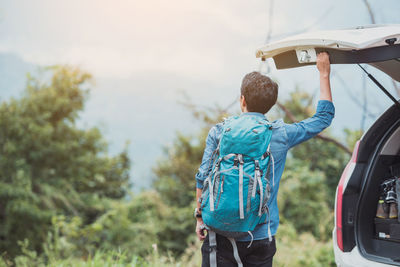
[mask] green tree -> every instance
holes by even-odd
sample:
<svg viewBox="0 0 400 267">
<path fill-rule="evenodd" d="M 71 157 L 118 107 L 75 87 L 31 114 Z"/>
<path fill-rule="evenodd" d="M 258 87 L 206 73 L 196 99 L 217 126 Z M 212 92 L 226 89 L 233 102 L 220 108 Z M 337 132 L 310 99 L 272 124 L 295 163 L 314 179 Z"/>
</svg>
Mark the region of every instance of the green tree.
<svg viewBox="0 0 400 267">
<path fill-rule="evenodd" d="M 50 227 L 52 217 L 59 214 L 80 216 L 85 224 L 93 221 L 105 211 L 107 199 L 122 199 L 129 188 L 129 159 L 125 150 L 112 158 L 107 152 L 107 145 L 98 128 L 80 129 L 76 126 L 76 122 L 87 98 L 90 75 L 75 68 L 59 66 L 45 69 L 43 79 L 29 77 L 26 91 L 22 97 L 1 103 L 0 110 L 0 251 L 5 251 L 10 257 L 20 253 L 17 241 L 27 239 L 32 249 L 40 252 Z"/>
<path fill-rule="evenodd" d="M 191 207 L 182 208 L 165 204 L 157 192 L 149 190 L 133 196 L 131 200 L 127 201 L 113 201 L 111 207 L 91 224 L 83 225 L 82 221 L 80 217 L 67 217 L 63 216 L 53 217 L 53 222 L 54 228 L 51 234 L 55 237 L 50 240 L 48 247 L 51 254 L 56 254 L 56 258 L 85 257 L 88 255 L 95 255 L 97 250 L 113 251 L 118 250 L 142 257 L 150 255 L 155 248 L 164 254 L 171 253 L 176 256 L 184 252 L 187 247 L 187 243 L 185 239 L 189 231 L 193 230 L 193 221 L 190 215 L 193 212 Z M 65 242 L 56 242 L 61 239 Z"/>
</svg>

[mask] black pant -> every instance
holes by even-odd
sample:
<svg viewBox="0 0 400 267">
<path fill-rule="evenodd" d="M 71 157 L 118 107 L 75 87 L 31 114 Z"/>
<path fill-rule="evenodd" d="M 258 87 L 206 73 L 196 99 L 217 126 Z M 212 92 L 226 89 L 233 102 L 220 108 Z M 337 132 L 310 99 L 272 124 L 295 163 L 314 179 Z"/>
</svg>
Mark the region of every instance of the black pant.
<svg viewBox="0 0 400 267">
<path fill-rule="evenodd" d="M 273 237 L 271 243 L 268 238 L 266 239 L 258 240 L 254 240 L 250 248 L 246 247 L 250 244 L 250 241 L 236 241 L 237 246 L 240 258 L 242 262 L 244 267 L 256 266 L 263 267 L 272 267 L 272 261 L 273 257 L 276 252 L 275 238 Z M 217 244 L 217 267 L 224 267 L 237 266 L 237 263 L 234 257 L 233 253 L 233 249 L 231 243 L 226 237 L 216 234 Z M 209 267 L 210 263 L 209 264 L 210 258 L 209 239 L 208 234 L 204 241 L 201 249 L 202 253 L 202 267 Z"/>
</svg>

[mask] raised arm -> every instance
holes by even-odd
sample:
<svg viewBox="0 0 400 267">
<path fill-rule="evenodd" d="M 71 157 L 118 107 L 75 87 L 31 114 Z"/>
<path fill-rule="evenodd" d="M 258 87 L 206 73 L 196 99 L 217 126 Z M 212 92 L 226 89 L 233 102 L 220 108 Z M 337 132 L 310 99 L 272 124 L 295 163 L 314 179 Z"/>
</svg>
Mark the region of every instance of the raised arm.
<svg viewBox="0 0 400 267">
<path fill-rule="evenodd" d="M 317 68 L 319 72 L 320 80 L 320 100 L 318 103 L 317 110 L 313 117 L 304 120 L 297 123 L 289 124 L 286 125 L 286 130 L 288 137 L 288 144 L 289 148 L 290 148 L 313 137 L 322 131 L 331 124 L 335 111 L 332 101 L 331 89 L 330 84 L 330 67 L 329 56 L 326 52 L 318 53 L 317 60 Z"/>
<path fill-rule="evenodd" d="M 331 88 L 330 85 L 330 66 L 329 55 L 325 52 L 323 52 L 318 54 L 317 59 L 317 69 L 319 70 L 320 76 L 320 100 L 327 100 L 332 102 Z"/>
</svg>

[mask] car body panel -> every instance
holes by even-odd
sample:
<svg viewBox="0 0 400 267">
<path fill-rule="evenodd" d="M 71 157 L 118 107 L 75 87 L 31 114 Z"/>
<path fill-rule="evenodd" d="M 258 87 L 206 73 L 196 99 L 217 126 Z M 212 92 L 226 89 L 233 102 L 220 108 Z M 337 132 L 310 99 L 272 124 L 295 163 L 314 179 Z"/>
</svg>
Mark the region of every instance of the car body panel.
<svg viewBox="0 0 400 267">
<path fill-rule="evenodd" d="M 320 31 L 305 33 L 297 35 L 264 45 L 256 51 L 256 57 L 264 59 L 269 58 L 273 58 L 277 69 L 282 69 L 293 68 L 315 64 L 316 60 L 315 54 L 325 51 L 329 53 L 331 64 L 346 64 L 367 63 L 382 71 L 395 80 L 400 81 L 400 44 L 400 25 L 394 24 L 392 25 L 378 25 L 359 27 L 351 29 Z"/>
<path fill-rule="evenodd" d="M 400 25 L 392 24 L 394 25 L 376 25 L 364 26 L 350 29 L 336 30 L 331 30 L 308 32 L 288 37 L 281 40 L 264 45 L 256 51 L 256 56 L 269 58 L 281 53 L 292 50 L 298 47 L 315 47 L 334 48 L 338 50 L 357 50 L 388 45 L 385 41 L 386 39 L 397 38 L 397 40 L 392 44 L 400 44 Z"/>
<path fill-rule="evenodd" d="M 337 244 L 336 235 L 336 227 L 335 227 L 332 233 L 334 245 L 333 248 L 334 249 L 335 261 L 338 267 L 372 267 L 370 266 L 377 267 L 385 267 L 392 266 L 394 265 L 385 264 L 374 261 L 369 260 L 365 258 L 360 254 L 359 250 L 356 246 L 349 252 L 342 252 L 339 248 Z"/>
</svg>

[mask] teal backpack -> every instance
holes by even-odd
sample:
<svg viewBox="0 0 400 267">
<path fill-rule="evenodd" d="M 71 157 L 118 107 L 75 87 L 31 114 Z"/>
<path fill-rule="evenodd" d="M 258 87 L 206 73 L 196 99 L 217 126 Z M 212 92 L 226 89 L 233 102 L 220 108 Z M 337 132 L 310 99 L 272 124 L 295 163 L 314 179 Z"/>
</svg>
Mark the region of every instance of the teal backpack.
<svg viewBox="0 0 400 267">
<path fill-rule="evenodd" d="M 239 266 L 242 266 L 237 250 L 235 239 L 249 235 L 253 238 L 251 232 L 260 223 L 268 223 L 268 233 L 271 241 L 268 204 L 271 186 L 268 175 L 270 171 L 270 162 L 274 160 L 269 150 L 272 131 L 272 125 L 265 119 L 250 115 L 229 117 L 222 123 L 222 131 L 218 147 L 214 152 L 210 161 L 210 173 L 204 182 L 202 195 L 200 199 L 203 221 L 208 230 L 211 251 L 210 256 L 210 267 L 216 266 L 216 232 L 228 238 L 232 244 L 235 258 Z"/>
</svg>

